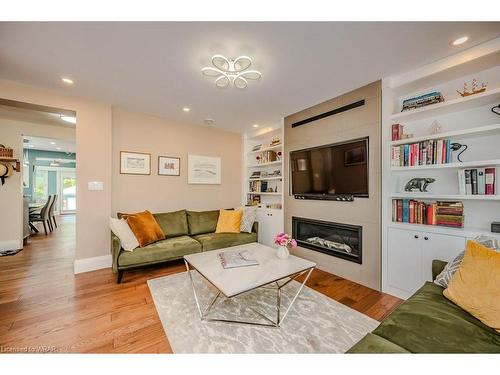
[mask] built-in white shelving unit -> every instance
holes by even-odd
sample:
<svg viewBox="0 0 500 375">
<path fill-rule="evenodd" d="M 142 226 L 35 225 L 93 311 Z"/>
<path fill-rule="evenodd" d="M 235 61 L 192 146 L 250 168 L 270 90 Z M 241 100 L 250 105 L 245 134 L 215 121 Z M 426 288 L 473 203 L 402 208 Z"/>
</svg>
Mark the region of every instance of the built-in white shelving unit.
<svg viewBox="0 0 500 375">
<path fill-rule="evenodd" d="M 259 242 L 272 246 L 275 234 L 283 230 L 283 157 L 282 153 L 283 149 L 283 130 L 282 123 L 271 128 L 266 129 L 250 134 L 245 134 L 243 139 L 244 141 L 244 172 L 243 187 L 244 195 L 242 199 L 243 204 L 249 204 L 255 199 L 259 199 L 257 218 L 259 225 Z M 257 183 L 268 185 L 266 191 L 252 191 L 251 186 Z M 259 162 L 269 153 L 278 158 L 270 162 Z M 250 178 L 256 172 L 260 172 L 259 178 Z M 272 144 L 273 139 L 279 140 L 279 144 Z M 260 149 L 256 150 L 254 148 L 260 145 Z M 278 157 L 278 153 L 282 155 Z"/>
<path fill-rule="evenodd" d="M 433 259 L 452 260 L 465 246 L 466 240 L 481 235 L 500 236 L 490 231 L 491 222 L 500 220 L 500 190 L 498 186 L 500 159 L 500 117 L 491 111 L 492 107 L 500 104 L 500 37 L 439 61 L 399 75 L 383 79 L 382 120 L 382 205 L 382 290 L 405 299 L 431 279 L 431 264 Z M 463 201 L 465 218 L 463 228 L 453 228 L 420 224 L 393 222 L 392 199 L 410 199 L 430 202 L 437 201 Z M 458 152 L 452 152 L 452 162 L 445 164 L 407 166 L 391 166 L 391 149 L 396 146 L 440 139 L 446 139 L 469 146 L 461 155 L 461 162 L 457 158 Z M 462 169 L 487 168 L 496 168 L 495 195 L 460 195 L 458 173 Z M 402 100 L 430 91 L 440 91 L 445 98 L 444 102 L 402 112 Z M 404 188 L 407 182 L 414 177 L 434 178 L 435 182 L 428 185 L 427 192 L 406 192 Z M 462 90 L 465 81 L 470 89 L 473 77 L 480 83 L 487 82 L 487 91 L 462 98 L 455 90 Z M 403 125 L 405 134 L 411 134 L 410 138 L 392 141 L 391 127 L 394 123 Z M 431 125 L 435 120 L 442 126 L 438 134 L 432 134 Z"/>
</svg>

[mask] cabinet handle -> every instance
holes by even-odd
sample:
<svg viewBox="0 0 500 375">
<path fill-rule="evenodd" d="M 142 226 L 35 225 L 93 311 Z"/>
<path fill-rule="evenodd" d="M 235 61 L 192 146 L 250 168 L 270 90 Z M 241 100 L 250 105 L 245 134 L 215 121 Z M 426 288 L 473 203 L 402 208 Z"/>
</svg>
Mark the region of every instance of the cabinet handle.
<svg viewBox="0 0 500 375">
<path fill-rule="evenodd" d="M 419 235 L 414 235 L 414 238 L 417 239 L 419 238 Z"/>
<path fill-rule="evenodd" d="M 428 240 L 430 239 L 426 236 L 425 235 L 424 240 Z"/>
</svg>

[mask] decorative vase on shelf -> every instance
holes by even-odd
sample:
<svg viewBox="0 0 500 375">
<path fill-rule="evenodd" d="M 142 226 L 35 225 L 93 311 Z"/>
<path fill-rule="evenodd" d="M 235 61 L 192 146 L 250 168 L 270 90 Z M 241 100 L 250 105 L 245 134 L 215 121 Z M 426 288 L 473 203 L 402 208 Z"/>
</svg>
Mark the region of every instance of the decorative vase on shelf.
<svg viewBox="0 0 500 375">
<path fill-rule="evenodd" d="M 279 246 L 276 253 L 277 257 L 281 259 L 286 259 L 288 258 L 290 254 L 288 249 L 287 246 Z"/>
</svg>

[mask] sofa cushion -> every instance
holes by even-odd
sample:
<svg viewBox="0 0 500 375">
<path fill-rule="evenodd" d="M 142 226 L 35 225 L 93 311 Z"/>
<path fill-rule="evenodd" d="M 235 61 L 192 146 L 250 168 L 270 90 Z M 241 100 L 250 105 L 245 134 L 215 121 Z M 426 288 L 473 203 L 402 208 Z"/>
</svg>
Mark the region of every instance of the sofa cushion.
<svg viewBox="0 0 500 375">
<path fill-rule="evenodd" d="M 180 258 L 187 254 L 197 253 L 202 251 L 202 247 L 199 242 L 188 236 L 180 236 L 174 238 L 166 239 L 135 250 L 134 252 L 128 252 L 122 251 L 118 258 L 118 267 L 137 266 L 157 263 Z"/>
<path fill-rule="evenodd" d="M 203 251 L 208 251 L 218 249 L 250 243 L 257 242 L 257 233 L 207 233 L 193 236 L 194 239 L 198 241 L 202 244 Z"/>
<path fill-rule="evenodd" d="M 372 332 L 411 352 L 418 353 L 500 353 L 500 334 L 485 325 L 448 300 L 443 295 L 443 288 L 428 281 L 424 286 L 400 306 Z"/>
<path fill-rule="evenodd" d="M 243 211 L 241 210 L 225 210 L 221 209 L 219 212 L 219 216 L 215 232 L 218 233 L 240 233 L 240 228 Z"/>
<path fill-rule="evenodd" d="M 195 235 L 207 233 L 215 232 L 219 216 L 219 210 L 215 210 L 213 211 L 203 211 L 199 212 L 193 211 L 187 211 L 187 218 L 189 230 L 189 235 Z"/>
<path fill-rule="evenodd" d="M 347 351 L 347 353 L 409 353 L 408 351 L 401 347 L 381 337 L 371 333 L 369 333 L 364 337 L 356 344 L 352 348 Z"/>
<path fill-rule="evenodd" d="M 460 267 L 451 280 L 447 289 L 443 291 L 444 296 L 481 321 L 490 327 L 496 329 L 500 334 L 500 253 L 499 253 L 476 242 L 468 240 L 464 258 Z"/>
<path fill-rule="evenodd" d="M 173 212 L 161 213 L 152 214 L 158 223 L 165 234 L 166 238 L 178 237 L 179 236 L 188 235 L 189 231 L 188 226 L 186 210 L 181 210 Z"/>
<path fill-rule="evenodd" d="M 148 210 L 142 212 L 131 214 L 127 214 L 125 217 L 132 231 L 137 239 L 139 243 L 140 247 L 144 247 L 150 244 L 165 238 L 165 235 L 153 216 Z"/>
</svg>

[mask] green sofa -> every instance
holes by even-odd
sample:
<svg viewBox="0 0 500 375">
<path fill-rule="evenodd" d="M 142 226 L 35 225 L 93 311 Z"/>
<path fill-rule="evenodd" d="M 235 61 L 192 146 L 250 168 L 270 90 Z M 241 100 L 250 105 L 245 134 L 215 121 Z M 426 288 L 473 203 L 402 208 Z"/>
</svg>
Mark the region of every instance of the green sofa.
<svg viewBox="0 0 500 375">
<path fill-rule="evenodd" d="M 173 212 L 152 214 L 166 235 L 165 239 L 135 250 L 131 252 L 122 250 L 119 238 L 111 232 L 112 271 L 117 274 L 117 283 L 121 282 L 125 270 L 169 261 L 182 258 L 184 255 L 239 245 L 250 243 L 258 241 L 258 222 L 253 223 L 252 233 L 215 233 L 219 214 L 219 210 L 198 212 L 183 210 Z M 118 213 L 120 219 L 122 214 Z"/>
<path fill-rule="evenodd" d="M 500 334 L 466 312 L 443 296 L 443 288 L 431 282 L 427 283 L 392 313 L 371 333 L 367 335 L 350 349 L 347 353 L 500 353 Z M 447 263 L 435 260 L 433 264 L 433 279 L 439 274 Z"/>
</svg>

